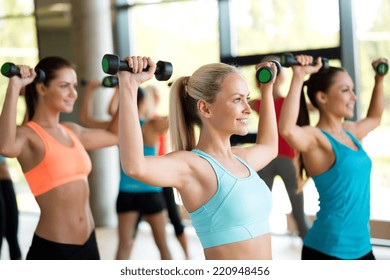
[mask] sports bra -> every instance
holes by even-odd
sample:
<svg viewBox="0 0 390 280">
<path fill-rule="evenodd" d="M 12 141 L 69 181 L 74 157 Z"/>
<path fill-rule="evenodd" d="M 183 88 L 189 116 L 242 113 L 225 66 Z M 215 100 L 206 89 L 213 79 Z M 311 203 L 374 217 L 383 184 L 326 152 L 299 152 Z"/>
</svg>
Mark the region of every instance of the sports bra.
<svg viewBox="0 0 390 280">
<path fill-rule="evenodd" d="M 79 140 L 71 130 L 61 124 L 61 126 L 66 132 L 73 142 L 73 146 L 69 147 L 62 144 L 57 141 L 40 126 L 36 123 L 31 121 L 25 124 L 32 129 L 40 137 L 44 144 L 45 155 L 40 163 L 32 169 L 24 173 L 27 182 L 34 196 L 38 196 L 51 190 L 61 185 L 77 180 L 86 179 L 91 170 L 91 161 L 85 149 Z"/>
<path fill-rule="evenodd" d="M 269 232 L 269 217 L 272 206 L 272 196 L 270 191 L 266 184 L 258 175 L 255 170 L 238 157 L 234 156 L 250 171 L 250 175 L 245 178 L 238 178 L 232 174 L 211 156 L 200 150 L 195 149 L 191 151 L 208 161 L 212 167 L 217 177 L 217 190 L 215 194 L 209 201 L 193 212 L 189 213 L 192 223 L 204 249 L 217 246 L 246 240 L 254 238 Z"/>
</svg>

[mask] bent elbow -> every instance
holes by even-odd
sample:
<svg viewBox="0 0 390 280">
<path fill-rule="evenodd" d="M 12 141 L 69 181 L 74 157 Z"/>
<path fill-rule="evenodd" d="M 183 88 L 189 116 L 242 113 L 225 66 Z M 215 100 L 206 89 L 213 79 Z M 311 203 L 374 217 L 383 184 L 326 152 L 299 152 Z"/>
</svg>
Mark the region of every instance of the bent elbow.
<svg viewBox="0 0 390 280">
<path fill-rule="evenodd" d="M 18 156 L 18 154 L 14 151 L 11 150 L 4 147 L 0 147 L 0 155 L 7 158 L 14 158 Z"/>
<path fill-rule="evenodd" d="M 125 175 L 132 178 L 137 179 L 141 176 L 140 173 L 141 175 L 140 171 L 134 168 L 128 168 L 122 167 L 122 169 Z"/>
<path fill-rule="evenodd" d="M 279 134 L 285 139 L 289 138 L 290 136 L 291 138 L 292 133 L 293 132 L 289 129 L 285 127 L 281 126 L 280 126 L 278 130 L 279 130 Z"/>
<path fill-rule="evenodd" d="M 142 181 L 141 180 L 142 178 L 144 173 L 143 170 L 139 164 L 135 165 L 129 165 L 123 162 L 122 163 L 122 170 L 125 175 L 134 179 Z"/>
<path fill-rule="evenodd" d="M 274 159 L 278 156 L 279 151 L 278 148 L 278 143 L 277 140 L 275 144 L 274 142 L 271 152 L 271 156 L 273 160 Z"/>
</svg>

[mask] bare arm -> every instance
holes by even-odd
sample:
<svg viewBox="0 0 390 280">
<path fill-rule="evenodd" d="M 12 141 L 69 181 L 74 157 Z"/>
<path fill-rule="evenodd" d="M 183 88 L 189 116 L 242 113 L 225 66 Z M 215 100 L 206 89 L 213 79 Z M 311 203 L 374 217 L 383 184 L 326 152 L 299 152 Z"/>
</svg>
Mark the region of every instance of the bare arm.
<svg viewBox="0 0 390 280">
<path fill-rule="evenodd" d="M 114 114 L 118 111 L 119 103 L 119 99 L 118 86 L 116 86 L 115 89 L 114 94 L 112 96 L 110 103 L 108 107 L 108 114 L 111 116 L 116 115 Z"/>
<path fill-rule="evenodd" d="M 250 108 L 258 114 L 259 112 L 257 109 L 257 103 L 262 101 L 260 99 L 260 98 L 258 99 L 253 99 L 248 102 L 250 107 L 252 107 Z"/>
<path fill-rule="evenodd" d="M 183 180 L 182 172 L 185 168 L 185 164 L 186 160 L 180 161 L 175 159 L 175 155 L 184 153 L 172 153 L 162 157 L 150 156 L 144 156 L 143 149 L 144 142 L 140 125 L 137 104 L 137 88 L 144 82 L 152 78 L 156 67 L 155 63 L 150 58 L 142 57 L 127 57 L 126 60 L 129 64 L 130 68 L 133 68 L 133 72 L 121 71 L 118 73 L 119 83 L 119 141 L 120 157 L 123 171 L 127 175 L 143 182 L 157 186 L 169 186 L 178 187 L 182 185 L 179 180 Z M 149 68 L 148 71 L 142 71 L 148 64 Z"/>
<path fill-rule="evenodd" d="M 266 165 L 277 156 L 278 150 L 278 143 L 277 124 L 272 92 L 276 74 L 272 82 L 260 85 L 261 97 L 261 103 L 257 136 L 255 145 L 244 148 L 237 148 L 236 152 L 247 161 L 249 165 L 253 167 L 255 170 L 259 170 Z M 266 62 L 256 65 L 256 69 L 262 66 L 266 66 L 271 67 L 275 74 L 276 72 L 276 66 L 271 62 Z"/>
<path fill-rule="evenodd" d="M 322 65 L 320 56 L 318 59 L 315 66 L 309 66 L 312 62 L 312 57 L 308 56 L 297 56 L 297 60 L 302 64 L 297 66 L 293 66 L 293 76 L 288 94 L 282 106 L 279 121 L 279 132 L 288 142 L 292 146 L 299 151 L 307 151 L 316 140 L 306 127 L 301 127 L 296 124 L 299 113 L 301 91 L 306 74 L 316 73 L 320 69 Z"/>
<path fill-rule="evenodd" d="M 154 146 L 158 143 L 159 137 L 166 134 L 169 126 L 168 117 L 157 117 L 147 121 L 142 127 L 144 144 L 148 146 Z"/>
<path fill-rule="evenodd" d="M 68 122 L 64 124 L 74 132 L 78 137 L 86 150 L 93 150 L 111 146 L 118 144 L 118 120 L 119 112 L 117 111 L 110 121 L 105 124 L 103 128 L 86 128 L 79 125 L 75 123 Z"/>
<path fill-rule="evenodd" d="M 18 66 L 22 77 L 14 76 L 9 79 L 6 95 L 3 107 L 0 118 L 0 154 L 10 158 L 19 156 L 26 141 L 26 138 L 19 134 L 18 135 L 17 122 L 16 124 L 17 106 L 18 98 L 23 87 L 32 82 L 35 78 L 36 74 L 34 70 L 27 66 Z"/>
<path fill-rule="evenodd" d="M 94 118 L 93 117 L 92 111 L 93 105 L 93 95 L 97 90 L 97 89 L 101 87 L 101 82 L 99 81 L 91 80 L 93 81 L 89 81 L 84 94 L 79 111 L 79 119 L 81 124 L 86 127 L 93 128 L 106 128 L 109 122 L 105 121 L 100 121 Z"/>
<path fill-rule="evenodd" d="M 344 126 L 347 130 L 351 131 L 359 140 L 363 139 L 369 132 L 373 130 L 380 125 L 385 106 L 384 91 L 384 79 L 385 75 L 375 74 L 375 82 L 370 103 L 367 113 L 366 117 L 354 123 L 350 122 L 346 122 Z M 371 62 L 374 69 L 379 62 L 387 62 L 387 59 L 382 58 Z"/>
<path fill-rule="evenodd" d="M 86 150 L 93 150 L 102 148 L 118 144 L 118 111 L 113 115 L 111 121 L 101 121 L 97 120 L 92 117 L 92 97 L 94 93 L 101 85 L 100 81 L 90 81 L 87 87 L 80 109 L 79 116 L 81 124 L 87 127 L 87 128 L 78 125 L 74 123 L 65 123 L 73 132 L 77 134 L 80 140 L 84 146 Z"/>
</svg>

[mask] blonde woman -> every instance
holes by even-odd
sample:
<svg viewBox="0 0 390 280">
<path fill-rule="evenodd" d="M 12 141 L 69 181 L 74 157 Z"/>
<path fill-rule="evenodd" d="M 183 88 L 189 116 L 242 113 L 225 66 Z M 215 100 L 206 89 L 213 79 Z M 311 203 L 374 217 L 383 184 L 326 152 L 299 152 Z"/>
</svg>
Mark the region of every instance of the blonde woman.
<svg viewBox="0 0 390 280">
<path fill-rule="evenodd" d="M 262 106 L 257 143 L 249 147 L 235 148 L 230 147 L 230 136 L 234 134 L 245 135 L 248 131 L 248 121 L 251 111 L 248 101 L 249 91 L 247 83 L 236 67 L 221 63 L 214 63 L 202 66 L 189 77 L 180 77 L 172 86 L 170 97 L 170 130 L 174 151 L 159 157 L 145 157 L 143 153 L 143 139 L 137 111 L 137 89 L 144 82 L 151 79 L 156 69 L 156 64 L 149 57 L 133 56 L 125 59 L 133 72 L 119 71 L 119 138 L 120 156 L 123 169 L 126 174 L 148 184 L 163 187 L 171 186 L 178 190 L 202 244 L 206 259 L 272 259 L 271 240 L 268 221 L 272 202 L 270 190 L 255 172 L 266 165 L 277 155 L 277 127 L 272 95 L 273 81 L 262 86 Z M 195 139 L 195 125 L 200 127 L 199 139 Z M 267 62 L 257 66 L 267 65 L 276 72 L 276 66 Z M 148 71 L 143 70 L 149 65 Z"/>
</svg>

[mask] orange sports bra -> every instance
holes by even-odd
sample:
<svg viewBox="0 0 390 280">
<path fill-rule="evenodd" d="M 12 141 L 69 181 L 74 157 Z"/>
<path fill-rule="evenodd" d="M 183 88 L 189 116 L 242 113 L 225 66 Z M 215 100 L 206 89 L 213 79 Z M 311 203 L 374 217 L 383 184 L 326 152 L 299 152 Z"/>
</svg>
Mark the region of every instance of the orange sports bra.
<svg viewBox="0 0 390 280">
<path fill-rule="evenodd" d="M 44 144 L 45 154 L 43 160 L 34 168 L 24 173 L 27 182 L 34 196 L 38 196 L 51 190 L 61 185 L 74 181 L 87 178 L 92 168 L 91 161 L 87 152 L 79 140 L 71 130 L 61 124 L 61 127 L 67 132 L 73 143 L 72 147 L 65 146 L 57 141 L 51 136 L 40 126 L 36 123 L 32 121 L 25 124 L 35 131 L 42 140 Z"/>
</svg>

